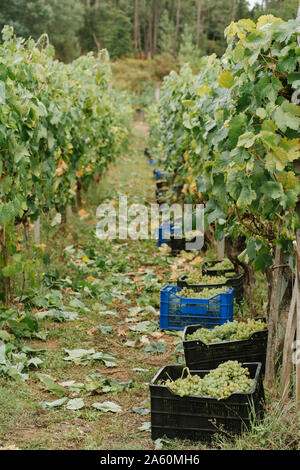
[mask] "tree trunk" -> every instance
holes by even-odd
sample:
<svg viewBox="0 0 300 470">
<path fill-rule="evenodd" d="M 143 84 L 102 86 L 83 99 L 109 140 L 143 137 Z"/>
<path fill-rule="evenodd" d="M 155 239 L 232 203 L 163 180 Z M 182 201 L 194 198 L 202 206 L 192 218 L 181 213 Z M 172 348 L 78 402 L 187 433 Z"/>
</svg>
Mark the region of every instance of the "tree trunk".
<svg viewBox="0 0 300 470">
<path fill-rule="evenodd" d="M 197 15 L 197 21 L 196 38 L 196 43 L 198 49 L 200 46 L 200 40 L 201 22 L 202 4 L 202 0 L 198 0 Z"/>
<path fill-rule="evenodd" d="M 134 15 L 134 48 L 136 52 L 140 49 L 140 40 L 139 21 L 139 0 L 135 0 Z"/>
<path fill-rule="evenodd" d="M 175 0 L 172 0 L 171 4 L 170 17 L 171 21 L 174 22 L 175 22 Z"/>
<path fill-rule="evenodd" d="M 152 52 L 153 44 L 152 36 L 153 22 L 152 23 L 153 15 L 152 9 L 150 3 L 148 3 L 147 6 L 147 13 L 148 19 L 147 24 L 148 28 L 147 33 L 146 48 L 148 54 Z"/>
<path fill-rule="evenodd" d="M 231 21 L 235 21 L 236 13 L 236 9 L 237 5 L 236 0 L 233 0 L 232 11 Z"/>
<path fill-rule="evenodd" d="M 179 36 L 180 23 L 181 13 L 181 0 L 178 0 L 177 4 L 176 21 L 175 38 L 174 46 L 174 50 L 176 51 L 178 38 Z"/>
<path fill-rule="evenodd" d="M 158 35 L 159 15 L 159 7 L 158 0 L 153 0 L 153 5 L 154 19 L 153 38 L 153 43 L 152 52 L 154 56 L 157 52 L 157 43 Z"/>
</svg>

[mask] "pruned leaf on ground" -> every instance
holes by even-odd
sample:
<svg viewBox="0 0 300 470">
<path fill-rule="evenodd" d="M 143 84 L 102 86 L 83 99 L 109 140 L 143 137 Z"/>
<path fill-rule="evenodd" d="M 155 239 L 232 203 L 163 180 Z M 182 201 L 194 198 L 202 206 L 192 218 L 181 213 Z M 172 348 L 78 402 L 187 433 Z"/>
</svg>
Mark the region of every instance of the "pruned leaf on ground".
<svg viewBox="0 0 300 470">
<path fill-rule="evenodd" d="M 111 326 L 108 326 L 98 325 L 97 328 L 99 332 L 100 335 L 107 334 L 111 333 L 113 329 Z"/>
<path fill-rule="evenodd" d="M 149 354 L 157 354 L 166 352 L 166 343 L 161 341 L 157 341 L 159 342 L 153 342 L 149 345 L 144 348 L 144 351 Z"/>
<path fill-rule="evenodd" d="M 57 396 L 62 396 L 66 395 L 66 389 L 60 385 L 56 383 L 55 382 L 51 376 L 45 374 L 37 373 L 36 374 L 36 375 L 39 379 L 45 386 L 47 390 L 51 392 Z"/>
<path fill-rule="evenodd" d="M 72 321 L 76 320 L 78 317 L 78 312 L 60 310 L 56 309 L 50 309 L 50 310 L 39 312 L 36 315 L 38 319 L 49 319 L 53 321 L 63 322 Z"/>
<path fill-rule="evenodd" d="M 21 350 L 23 352 L 26 354 L 33 355 L 43 353 L 47 351 L 46 349 L 42 348 L 37 348 L 39 349 L 28 347 L 30 346 L 23 346 Z"/>
<path fill-rule="evenodd" d="M 137 340 L 133 341 L 135 340 L 129 340 L 125 342 L 124 345 L 124 346 L 129 347 L 136 347 L 138 343 L 138 341 Z"/>
<path fill-rule="evenodd" d="M 43 409 L 44 408 L 57 408 L 62 406 L 68 399 L 67 397 L 63 397 L 63 398 L 53 401 L 49 402 L 42 402 Z"/>
<path fill-rule="evenodd" d="M 11 341 L 11 336 L 8 332 L 4 330 L 0 330 L 0 340 L 4 341 L 5 342 Z"/>
<path fill-rule="evenodd" d="M 68 355 L 63 359 L 66 361 L 71 361 L 78 365 L 80 364 L 84 365 L 89 363 L 91 361 L 99 361 L 103 363 L 107 367 L 116 367 L 116 362 L 115 357 L 111 354 L 107 352 L 95 352 L 95 348 L 87 349 L 89 350 L 79 348 L 73 350 L 63 349 Z"/>
<path fill-rule="evenodd" d="M 137 306 L 139 307 L 133 307 L 128 309 L 129 315 L 132 316 L 130 317 L 135 316 L 142 310 L 141 307 Z"/>
<path fill-rule="evenodd" d="M 117 316 L 117 311 L 113 310 L 106 310 L 104 311 L 99 311 L 99 315 L 104 316 Z"/>
<path fill-rule="evenodd" d="M 134 325 L 129 327 L 130 330 L 135 332 L 142 333 L 147 333 L 156 331 L 158 328 L 157 323 L 153 321 L 149 321 L 148 320 L 137 323 L 136 325 Z"/>
<path fill-rule="evenodd" d="M 148 415 L 150 412 L 150 410 L 146 408 L 138 406 L 136 407 L 132 407 L 132 411 L 135 413 L 142 415 Z"/>
<path fill-rule="evenodd" d="M 65 357 L 64 358 L 65 361 L 71 361 L 77 364 L 81 364 L 88 363 L 90 359 L 91 355 L 92 355 L 96 352 L 93 348 L 88 350 L 79 348 L 79 349 L 70 350 L 64 348 L 64 351 L 69 355 Z"/>
<path fill-rule="evenodd" d="M 184 353 L 184 348 L 182 343 L 178 343 L 175 349 L 176 351 L 180 353 Z"/>
<path fill-rule="evenodd" d="M 141 431 L 150 432 L 151 430 L 151 422 L 143 422 L 141 426 L 137 429 Z"/>
<path fill-rule="evenodd" d="M 85 405 L 84 400 L 81 398 L 75 398 L 68 401 L 66 408 L 69 410 L 78 410 L 84 407 Z"/>
<path fill-rule="evenodd" d="M 39 365 L 43 363 L 43 360 L 39 359 L 41 358 L 35 357 L 30 359 L 29 359 L 27 363 L 29 365 L 27 366 L 34 365 L 35 367 L 39 367 Z"/>
<path fill-rule="evenodd" d="M 169 442 L 168 440 L 164 439 L 156 439 L 154 442 L 155 451 L 156 450 L 162 450 L 164 446 L 164 444 L 168 444 Z"/>
<path fill-rule="evenodd" d="M 39 357 L 30 358 L 26 355 L 32 353 L 33 354 L 41 351 L 37 350 L 31 350 L 35 353 L 27 351 L 27 354 L 23 351 L 26 351 L 26 347 L 23 347 L 19 353 L 17 349 L 12 343 L 0 343 L 0 372 L 4 375 L 8 376 L 16 380 L 20 378 L 23 382 L 28 379 L 28 374 L 25 374 L 23 371 L 33 365 L 37 367 L 43 362 Z M 29 350 L 32 348 L 28 348 Z"/>
<path fill-rule="evenodd" d="M 122 410 L 121 406 L 120 406 L 114 402 L 109 401 L 106 401 L 102 402 L 97 402 L 92 404 L 92 406 L 98 410 L 105 412 L 114 412 L 112 413 L 122 412 Z"/>
<path fill-rule="evenodd" d="M 123 391 L 126 386 L 129 386 L 129 383 L 125 384 L 118 383 L 118 382 L 112 379 L 104 379 L 100 378 L 100 379 L 95 378 L 91 375 L 88 379 L 87 383 L 84 385 L 84 389 L 88 392 L 107 393 L 118 393 Z"/>
<path fill-rule="evenodd" d="M 140 339 L 141 344 L 145 345 L 149 345 L 150 343 L 150 341 L 148 337 L 146 336 L 148 335 L 142 335 L 142 337 Z"/>
<path fill-rule="evenodd" d="M 84 303 L 79 300 L 80 299 L 74 298 L 76 299 L 71 300 L 69 304 L 70 307 L 82 310 L 86 312 L 88 312 L 91 310 L 87 308 Z"/>
<path fill-rule="evenodd" d="M 25 338 L 32 338 L 34 334 L 38 332 L 38 322 L 36 316 L 30 313 L 18 313 L 18 317 L 14 318 L 8 320 L 7 324 L 11 333 L 16 337 Z"/>
</svg>

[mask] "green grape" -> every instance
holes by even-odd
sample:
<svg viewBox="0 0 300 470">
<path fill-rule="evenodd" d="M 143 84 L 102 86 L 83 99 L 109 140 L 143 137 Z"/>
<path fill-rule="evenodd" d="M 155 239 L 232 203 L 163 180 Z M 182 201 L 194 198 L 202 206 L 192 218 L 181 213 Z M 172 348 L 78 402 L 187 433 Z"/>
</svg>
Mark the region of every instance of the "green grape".
<svg viewBox="0 0 300 470">
<path fill-rule="evenodd" d="M 199 340 L 206 344 L 211 344 L 215 343 L 249 339 L 248 338 L 255 332 L 266 330 L 267 326 L 265 322 L 261 320 L 248 319 L 246 322 L 239 322 L 235 320 L 232 322 L 228 322 L 222 325 L 217 326 L 213 329 L 199 328 L 193 333 L 187 336 L 187 341 Z"/>
<path fill-rule="evenodd" d="M 202 378 L 197 375 L 191 375 L 189 369 L 185 368 L 183 371 L 187 370 L 188 374 L 186 378 L 181 377 L 174 381 L 169 379 L 162 383 L 175 393 L 181 396 L 191 395 L 196 396 L 217 398 L 218 400 L 227 398 L 233 393 L 249 393 L 252 389 L 254 381 L 249 376 L 249 370 L 245 368 L 237 361 L 227 361 L 211 371 Z"/>
<path fill-rule="evenodd" d="M 178 291 L 177 295 L 183 298 L 207 299 L 209 299 L 213 297 L 222 293 L 226 293 L 228 291 L 228 287 L 224 286 L 225 287 L 215 288 L 203 288 L 200 292 L 196 292 L 192 289 L 184 288 L 179 292 Z"/>
<path fill-rule="evenodd" d="M 203 275 L 200 271 L 198 272 L 192 272 L 187 275 L 186 282 L 190 284 L 221 284 L 226 282 L 227 278 L 224 276 L 215 276 Z"/>
<path fill-rule="evenodd" d="M 206 268 L 209 270 L 219 270 L 230 269 L 234 269 L 234 265 L 232 263 L 229 259 L 225 258 L 225 259 L 218 263 L 213 266 Z"/>
</svg>

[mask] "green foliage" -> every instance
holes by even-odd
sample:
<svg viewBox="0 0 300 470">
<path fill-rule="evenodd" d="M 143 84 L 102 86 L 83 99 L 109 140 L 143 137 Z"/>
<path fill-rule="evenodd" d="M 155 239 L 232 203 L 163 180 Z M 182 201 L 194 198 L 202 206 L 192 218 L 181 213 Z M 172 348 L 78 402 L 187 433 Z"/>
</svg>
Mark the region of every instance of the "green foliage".
<svg viewBox="0 0 300 470">
<path fill-rule="evenodd" d="M 81 41 L 87 51 L 100 46 L 109 50 L 111 57 L 118 57 L 127 56 L 131 54 L 133 48 L 132 39 L 132 25 L 126 13 L 119 9 L 113 7 L 106 2 L 102 3 L 99 6 L 85 10 L 85 24 L 81 30 Z"/>
<path fill-rule="evenodd" d="M 81 51 L 81 47 L 78 35 L 80 30 L 84 24 L 84 8 L 82 4 L 76 0 L 49 0 L 46 2 L 52 10 L 52 20 L 48 23 L 47 28 L 43 31 L 47 31 L 51 43 L 53 44 L 60 59 L 69 62 L 79 56 Z"/>
<path fill-rule="evenodd" d="M 175 29 L 174 25 L 170 20 L 169 14 L 166 9 L 161 15 L 159 32 L 158 35 L 158 47 L 161 54 L 163 55 L 172 53 L 174 49 L 175 33 Z"/>
<path fill-rule="evenodd" d="M 181 43 L 178 56 L 179 61 L 182 67 L 186 63 L 190 63 L 191 68 L 195 72 L 199 71 L 200 64 L 199 61 L 201 52 L 196 46 L 193 42 L 193 34 L 187 24 L 185 24 L 184 27 L 181 39 Z"/>
<path fill-rule="evenodd" d="M 0 73 L 1 124 L 0 129 L 1 148 L 0 215 L 2 252 L 0 258 L 6 301 L 12 294 L 10 280 L 24 274 L 33 284 L 36 276 L 36 262 L 20 251 L 19 242 L 19 234 L 15 226 L 20 223 L 27 224 L 29 219 L 36 220 L 41 213 L 54 208 L 59 212 L 65 212 L 67 204 L 75 204 L 77 187 L 87 187 L 93 180 L 94 175 L 101 174 L 108 165 L 122 149 L 127 137 L 131 113 L 129 103 L 121 95 L 109 90 L 111 73 L 107 51 L 101 51 L 96 57 L 91 53 L 78 59 L 67 65 L 53 59 L 53 48 L 48 43 L 46 36 L 42 36 L 37 43 L 31 39 L 25 41 L 14 36 L 11 27 L 5 27 L 3 31 L 4 42 L 0 47 L 2 62 Z M 119 111 L 120 99 L 123 103 L 122 112 Z"/>
<path fill-rule="evenodd" d="M 294 20 L 286 22 L 272 16 L 261 16 L 256 24 L 250 20 L 241 20 L 230 25 L 226 30 L 228 47 L 222 59 L 217 59 L 214 55 L 201 59 L 201 72 L 195 77 L 186 65 L 178 75 L 172 72 L 164 82 L 160 107 L 160 134 L 155 130 L 165 168 L 177 175 L 175 181 L 184 186 L 185 200 L 191 199 L 197 202 L 207 202 L 205 218 L 207 226 L 215 222 L 219 236 L 246 236 L 248 248 L 255 241 L 256 251 L 249 249 L 250 259 L 256 269 L 265 270 L 272 264 L 273 249 L 276 244 L 280 244 L 288 251 L 292 251 L 291 241 L 299 224 L 295 209 L 300 193 L 300 185 L 292 163 L 299 158 L 299 140 L 300 116 L 299 105 L 293 102 L 294 93 L 299 91 L 298 68 L 298 46 L 295 33 L 300 23 Z"/>
<path fill-rule="evenodd" d="M 5 0 L 0 0 L 0 29 L 2 30 L 3 27 L 8 24 L 13 27 L 16 34 L 23 37 L 27 37 L 31 36 L 36 39 L 47 30 L 48 23 L 54 20 L 54 13 L 49 3 L 44 0 L 32 0 L 29 2 L 26 0 L 10 0 L 9 2 Z"/>
</svg>

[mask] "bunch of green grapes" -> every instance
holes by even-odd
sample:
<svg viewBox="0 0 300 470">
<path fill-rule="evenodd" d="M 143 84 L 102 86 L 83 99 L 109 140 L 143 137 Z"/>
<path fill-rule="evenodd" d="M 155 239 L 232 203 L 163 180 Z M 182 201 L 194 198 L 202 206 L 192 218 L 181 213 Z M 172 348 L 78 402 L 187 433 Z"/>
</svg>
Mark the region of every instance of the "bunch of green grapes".
<svg viewBox="0 0 300 470">
<path fill-rule="evenodd" d="M 186 279 L 186 281 L 190 284 L 216 284 L 225 283 L 228 279 L 224 276 L 214 276 L 204 275 L 203 276 L 201 272 L 191 272 Z"/>
<path fill-rule="evenodd" d="M 194 290 L 184 287 L 181 291 L 177 293 L 177 295 L 183 298 L 207 299 L 209 299 L 217 295 L 223 293 L 227 293 L 228 289 L 225 285 L 224 287 L 216 288 L 205 288 L 200 291 L 202 292 L 195 292 Z"/>
<path fill-rule="evenodd" d="M 249 319 L 245 322 L 239 322 L 235 320 L 232 322 L 228 322 L 222 325 L 217 326 L 213 329 L 199 328 L 193 333 L 187 336 L 187 340 L 191 341 L 195 340 L 199 340 L 206 344 L 208 344 L 231 341 L 248 339 L 252 334 L 256 332 L 265 330 L 267 328 L 267 324 L 261 320 L 256 321 L 252 319 Z"/>
<path fill-rule="evenodd" d="M 245 368 L 237 361 L 227 361 L 211 371 L 202 378 L 197 375 L 191 375 L 187 367 L 188 374 L 186 378 L 182 377 L 174 381 L 169 379 L 164 382 L 165 387 L 166 386 L 175 393 L 181 396 L 191 396 L 210 397 L 217 398 L 218 400 L 227 398 L 233 393 L 249 393 L 252 389 L 254 380 L 249 377 L 249 370 Z"/>
<path fill-rule="evenodd" d="M 225 258 L 225 259 L 211 267 L 208 267 L 208 270 L 217 270 L 234 269 L 234 265 L 232 263 L 229 259 Z"/>
</svg>

